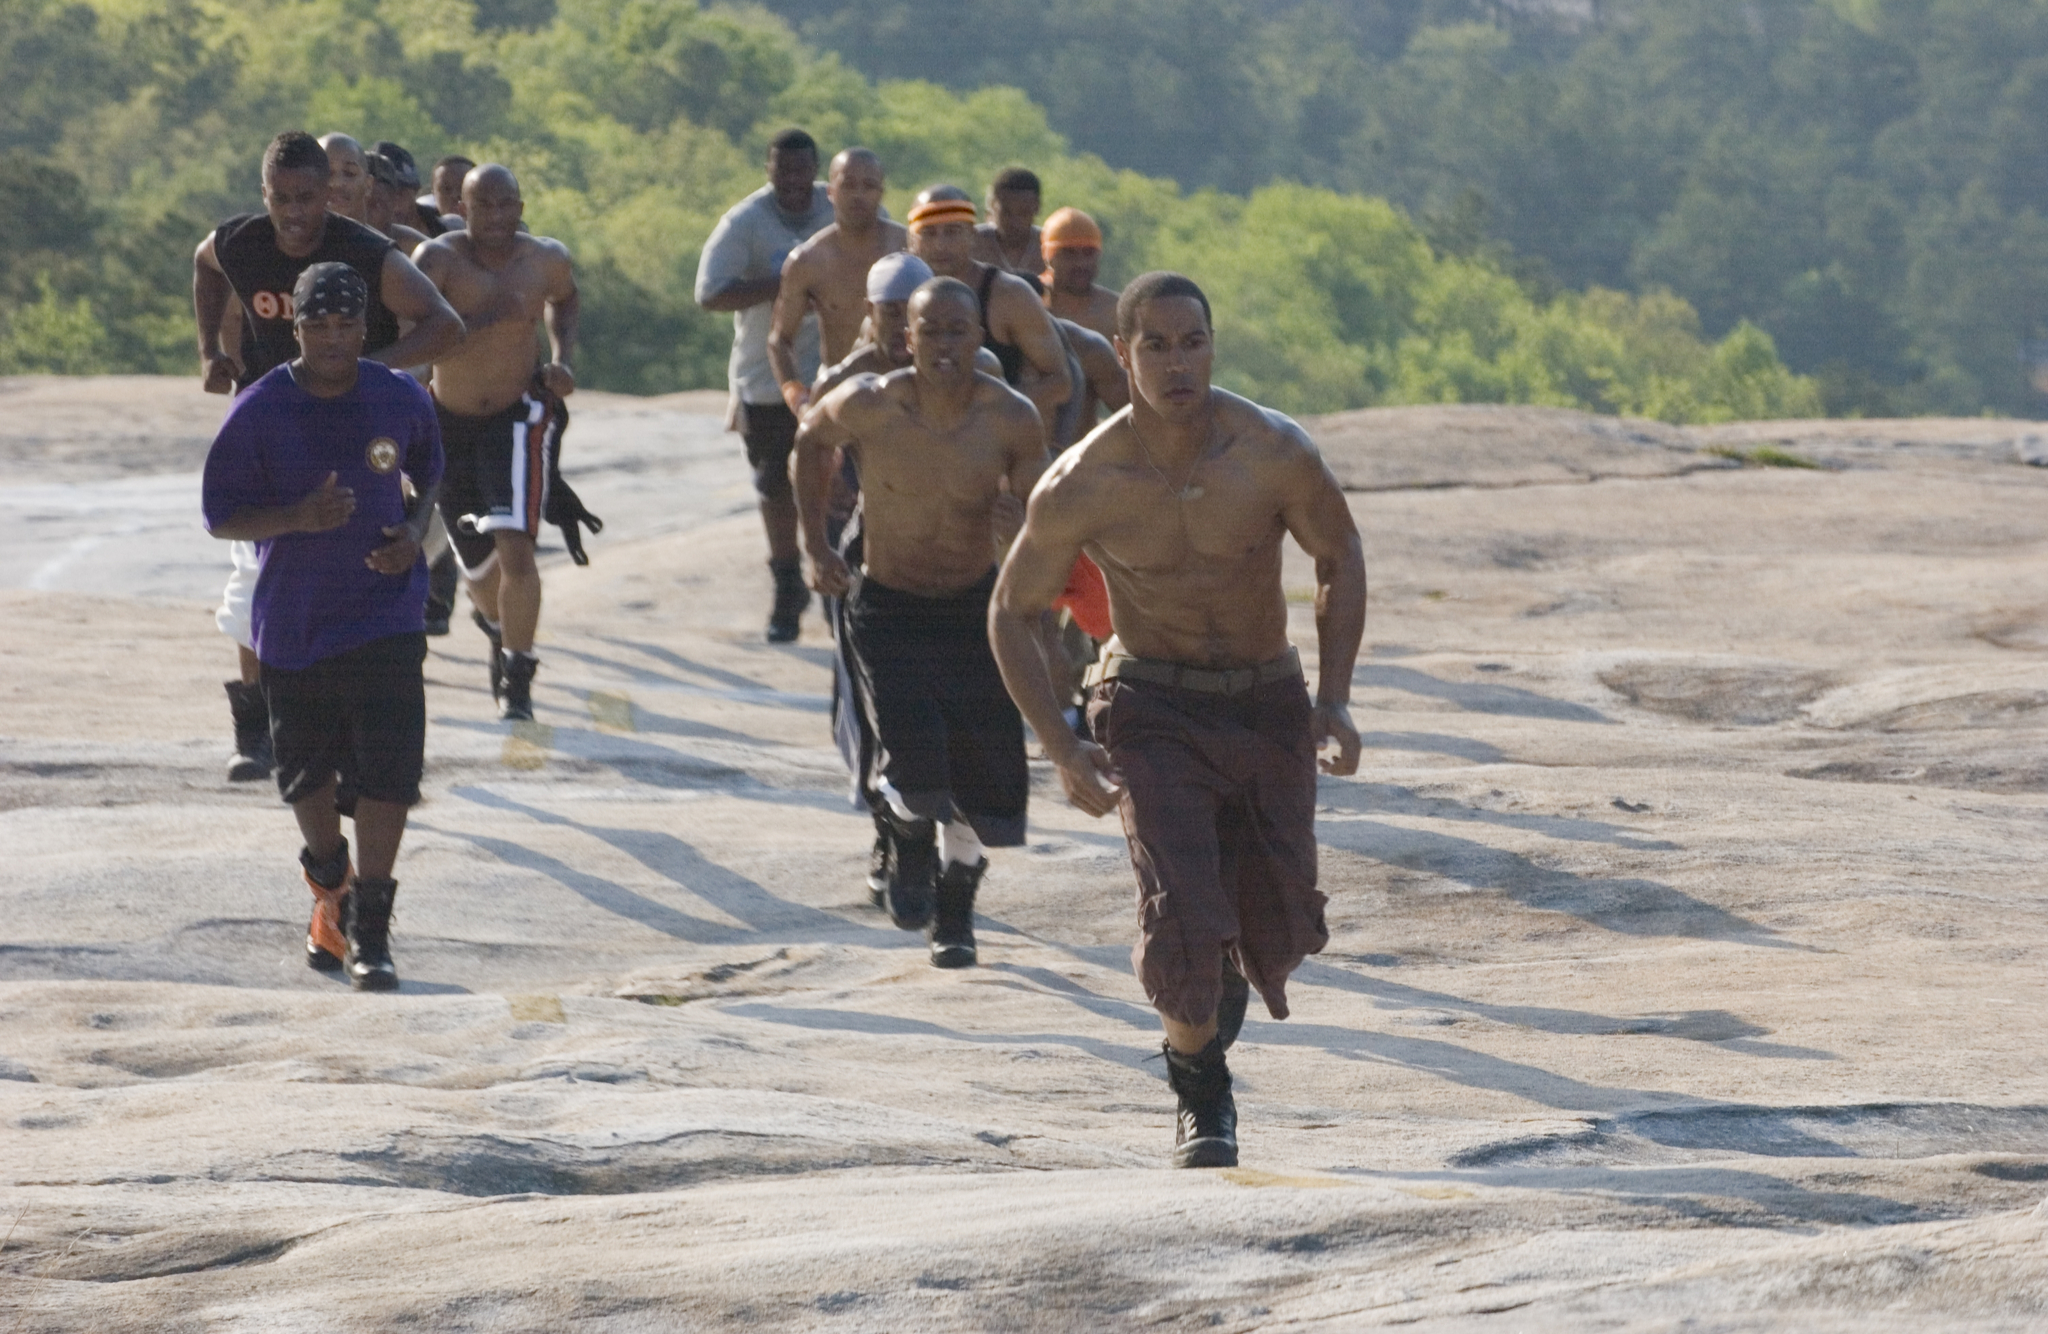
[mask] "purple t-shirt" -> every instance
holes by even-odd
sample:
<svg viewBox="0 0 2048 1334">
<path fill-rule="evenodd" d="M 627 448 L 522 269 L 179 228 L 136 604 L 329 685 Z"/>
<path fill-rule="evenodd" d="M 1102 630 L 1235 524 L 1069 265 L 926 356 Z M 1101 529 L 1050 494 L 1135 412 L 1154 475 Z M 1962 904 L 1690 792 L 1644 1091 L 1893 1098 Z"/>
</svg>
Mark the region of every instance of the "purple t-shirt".
<svg viewBox="0 0 2048 1334">
<path fill-rule="evenodd" d="M 365 563 L 370 552 L 392 540 L 382 530 L 406 521 L 401 472 L 422 489 L 436 484 L 442 476 L 443 457 L 437 417 L 427 391 L 413 378 L 364 359 L 355 388 L 335 398 L 318 398 L 300 387 L 285 364 L 266 373 L 238 396 L 209 451 L 203 477 L 203 511 L 211 530 L 245 507 L 287 507 L 319 487 L 329 472 L 354 493 L 355 509 L 347 523 L 324 533 L 290 533 L 256 543 L 261 565 L 252 607 L 253 644 L 263 664 L 295 671 L 379 638 L 423 630 L 429 574 L 423 558 L 406 575 L 380 575 Z"/>
</svg>

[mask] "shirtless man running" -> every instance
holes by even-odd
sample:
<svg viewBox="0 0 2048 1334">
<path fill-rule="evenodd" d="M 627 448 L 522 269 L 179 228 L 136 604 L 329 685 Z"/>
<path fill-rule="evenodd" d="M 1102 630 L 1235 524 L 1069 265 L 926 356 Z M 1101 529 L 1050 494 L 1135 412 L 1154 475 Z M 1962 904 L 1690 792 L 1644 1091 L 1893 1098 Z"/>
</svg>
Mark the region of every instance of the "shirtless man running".
<svg viewBox="0 0 2048 1334">
<path fill-rule="evenodd" d="M 1302 959 L 1327 943 L 1314 833 L 1317 751 L 1334 740 L 1324 773 L 1355 773 L 1361 744 L 1346 707 L 1365 618 L 1366 583 L 1361 541 L 1341 491 L 1307 435 L 1288 418 L 1211 386 L 1212 336 L 1208 300 L 1186 276 L 1157 272 L 1137 278 L 1120 297 L 1117 349 L 1133 385 L 1133 403 L 1056 462 L 1031 498 L 1025 527 L 1005 562 L 990 614 L 990 636 L 1011 694 L 1044 743 L 1072 803 L 1093 816 L 1120 809 L 1140 887 L 1140 937 L 1133 964 L 1165 1028 L 1168 1077 L 1179 1101 L 1175 1164 L 1186 1168 L 1235 1165 L 1236 1115 L 1224 1053 L 1236 1034 L 1249 981 L 1275 1019 L 1286 1018 L 1285 980 Z M 1097 745 L 1066 732 L 1033 628 L 1084 549 L 1107 576 L 1115 631 L 1100 663 L 1089 718 Z M 1287 636 L 1287 605 L 1281 582 L 1282 538 L 1290 533 L 1316 563 L 1319 672 L 1313 704 Z"/>
<path fill-rule="evenodd" d="M 577 331 L 578 295 L 570 254 L 562 243 L 520 231 L 523 203 L 514 173 L 500 164 L 473 168 L 462 184 L 467 226 L 430 241 L 419 251 L 419 266 L 464 317 L 470 334 L 457 353 L 435 366 L 431 387 L 448 460 L 440 504 L 468 584 L 477 622 L 491 642 L 491 689 L 505 721 L 532 720 L 531 686 L 538 664 L 533 649 L 543 591 L 534 553 L 563 419 L 561 400 L 576 388 L 569 362 Z M 535 333 L 544 323 L 552 358 L 539 366 Z"/>
<path fill-rule="evenodd" d="M 855 147 L 840 152 L 830 163 L 827 186 L 835 221 L 795 248 L 784 262 L 767 343 L 768 357 L 786 405 L 800 417 L 811 398 L 811 388 L 800 372 L 795 344 L 806 314 L 815 310 L 820 331 L 822 364 L 830 366 L 848 357 L 859 338 L 867 306 L 867 277 L 873 265 L 886 254 L 906 249 L 908 231 L 900 224 L 879 217 L 886 182 L 881 162 L 871 150 Z"/>
<path fill-rule="evenodd" d="M 1034 224 L 1041 204 L 1041 183 L 1035 173 L 1018 165 L 1002 169 L 991 183 L 986 202 L 989 221 L 975 229 L 973 258 L 1018 275 L 1035 286 L 1043 265 L 1040 228 Z"/>
<path fill-rule="evenodd" d="M 919 287 L 908 305 L 911 368 L 880 377 L 861 375 L 833 390 L 808 413 L 797 438 L 796 487 L 811 583 L 820 593 L 844 598 L 858 692 L 879 740 L 866 786 L 881 795 L 890 835 L 885 868 L 885 905 L 899 928 L 930 929 L 931 961 L 944 969 L 974 965 L 973 901 L 987 864 L 982 847 L 1021 845 L 1029 786 L 1020 718 L 1005 692 L 984 629 L 995 576 L 996 514 L 1004 492 L 1028 495 L 1048 463 L 1039 420 L 1027 400 L 975 368 L 981 316 L 972 291 L 955 279 L 936 278 Z M 856 574 L 826 538 L 825 509 L 834 449 L 843 445 L 857 461 L 863 481 L 864 552 Z"/>
<path fill-rule="evenodd" d="M 1063 207 L 1046 219 L 1042 244 L 1045 256 L 1045 303 L 1054 315 L 1089 328 L 1105 339 L 1114 338 L 1118 293 L 1097 283 L 1102 251 L 1102 232 L 1091 216 L 1077 209 Z"/>
<path fill-rule="evenodd" d="M 819 403 L 842 384 L 860 375 L 882 376 L 913 364 L 908 341 L 908 303 L 914 292 L 934 275 L 916 256 L 900 251 L 883 256 L 867 275 L 864 325 L 872 340 L 858 343 L 843 361 L 821 369 L 810 398 Z M 854 683 L 856 670 L 842 598 L 826 597 L 826 617 L 836 643 L 832 705 L 835 740 L 877 829 L 866 882 L 871 899 L 878 908 L 884 904 L 889 833 L 883 797 L 870 785 L 875 729 L 862 707 Z M 825 540 L 851 565 L 860 565 L 863 546 L 855 512 L 859 499 L 859 471 L 844 447 L 832 469 L 825 525 Z M 1000 379 L 1000 365 L 985 347 L 976 352 L 976 369 Z"/>
<path fill-rule="evenodd" d="M 975 209 L 965 192 L 951 185 L 934 185 L 919 194 L 909 215 L 910 251 L 923 260 L 937 276 L 950 277 L 965 283 L 978 300 L 983 344 L 998 357 L 1006 382 L 1026 395 L 1037 408 L 1049 442 L 1059 408 L 1076 393 L 1069 374 L 1067 353 L 1051 318 L 1034 290 L 1019 277 L 971 257 L 975 239 Z"/>
</svg>

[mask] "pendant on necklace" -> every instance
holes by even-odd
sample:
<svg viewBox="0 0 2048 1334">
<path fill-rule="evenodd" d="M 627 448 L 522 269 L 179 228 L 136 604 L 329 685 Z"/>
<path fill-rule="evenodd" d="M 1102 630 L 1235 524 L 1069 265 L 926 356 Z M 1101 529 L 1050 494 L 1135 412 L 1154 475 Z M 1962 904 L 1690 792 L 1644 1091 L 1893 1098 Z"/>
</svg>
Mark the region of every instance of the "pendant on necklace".
<svg viewBox="0 0 2048 1334">
<path fill-rule="evenodd" d="M 1201 498 L 1204 494 L 1204 488 L 1196 485 L 1189 485 L 1180 491 L 1179 496 L 1182 501 L 1188 501 Z"/>
</svg>

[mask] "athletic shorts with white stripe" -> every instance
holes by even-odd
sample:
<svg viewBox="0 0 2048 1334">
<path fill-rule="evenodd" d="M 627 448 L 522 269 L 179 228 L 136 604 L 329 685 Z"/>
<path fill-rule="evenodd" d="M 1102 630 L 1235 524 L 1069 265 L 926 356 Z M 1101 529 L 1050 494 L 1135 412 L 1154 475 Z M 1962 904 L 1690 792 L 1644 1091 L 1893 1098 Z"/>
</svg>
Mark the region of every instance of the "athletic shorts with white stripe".
<svg viewBox="0 0 2048 1334">
<path fill-rule="evenodd" d="M 446 463 L 439 505 L 463 572 L 473 580 L 488 574 L 495 558 L 494 532 L 511 530 L 536 538 L 541 527 L 554 455 L 559 445 L 562 415 L 553 396 L 531 391 L 502 411 L 486 416 L 465 416 L 436 405 Z"/>
</svg>

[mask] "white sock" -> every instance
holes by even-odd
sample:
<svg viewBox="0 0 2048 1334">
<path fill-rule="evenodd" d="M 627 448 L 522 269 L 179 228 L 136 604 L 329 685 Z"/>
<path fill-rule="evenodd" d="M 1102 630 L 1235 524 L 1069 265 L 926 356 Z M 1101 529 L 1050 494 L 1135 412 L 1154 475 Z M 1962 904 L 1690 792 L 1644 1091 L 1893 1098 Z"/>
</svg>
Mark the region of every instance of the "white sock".
<svg viewBox="0 0 2048 1334">
<path fill-rule="evenodd" d="M 884 797 L 892 812 L 901 820 L 907 823 L 915 822 L 922 818 L 911 811 L 902 795 L 885 779 L 878 784 L 878 789 Z"/>
<path fill-rule="evenodd" d="M 972 867 L 982 860 L 984 848 L 971 826 L 962 820 L 944 823 L 940 828 L 942 857 L 944 864 L 958 864 Z"/>
</svg>

